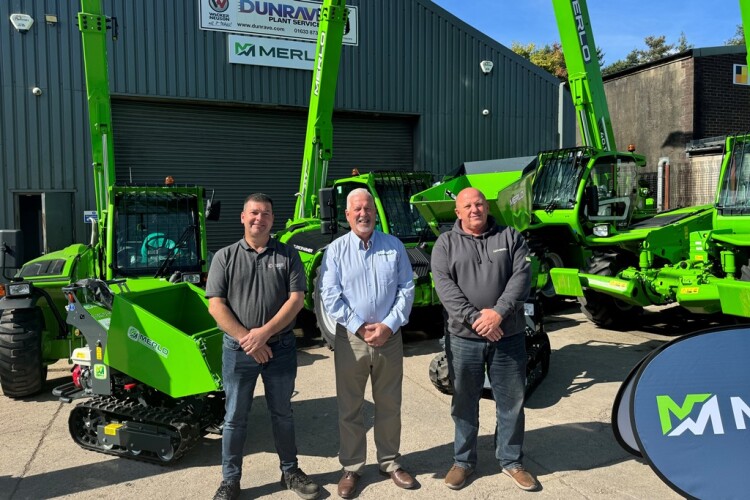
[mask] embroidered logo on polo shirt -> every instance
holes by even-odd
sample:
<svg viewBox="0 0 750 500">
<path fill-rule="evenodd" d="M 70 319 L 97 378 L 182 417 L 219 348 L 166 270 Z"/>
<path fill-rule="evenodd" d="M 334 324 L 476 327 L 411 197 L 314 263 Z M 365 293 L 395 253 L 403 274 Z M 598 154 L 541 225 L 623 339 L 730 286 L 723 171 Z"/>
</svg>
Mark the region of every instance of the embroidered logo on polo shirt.
<svg viewBox="0 0 750 500">
<path fill-rule="evenodd" d="M 280 263 L 269 263 L 267 267 L 270 269 L 274 268 L 278 269 L 282 269 L 286 268 L 286 264 L 282 262 Z"/>
</svg>

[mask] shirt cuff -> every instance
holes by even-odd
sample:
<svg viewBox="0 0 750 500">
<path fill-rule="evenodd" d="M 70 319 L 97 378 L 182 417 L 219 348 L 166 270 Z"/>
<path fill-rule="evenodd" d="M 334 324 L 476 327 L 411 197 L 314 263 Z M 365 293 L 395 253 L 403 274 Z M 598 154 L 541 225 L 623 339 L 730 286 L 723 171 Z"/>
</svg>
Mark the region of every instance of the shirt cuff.
<svg viewBox="0 0 750 500">
<path fill-rule="evenodd" d="M 359 329 L 365 322 L 358 317 L 357 315 L 353 315 L 351 319 L 347 322 L 346 326 L 347 330 L 351 332 L 356 334 L 356 333 Z"/>
<path fill-rule="evenodd" d="M 396 319 L 392 319 L 386 318 L 381 322 L 385 325 L 389 327 L 392 331 L 392 335 L 396 333 L 396 332 L 400 327 L 397 320 Z"/>
</svg>

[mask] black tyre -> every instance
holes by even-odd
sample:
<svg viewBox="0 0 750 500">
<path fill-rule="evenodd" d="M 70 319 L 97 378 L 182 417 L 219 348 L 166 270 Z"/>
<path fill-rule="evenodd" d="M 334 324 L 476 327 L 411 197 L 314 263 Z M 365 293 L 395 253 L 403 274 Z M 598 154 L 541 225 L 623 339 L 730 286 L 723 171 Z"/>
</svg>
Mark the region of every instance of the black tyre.
<svg viewBox="0 0 750 500">
<path fill-rule="evenodd" d="M 41 391 L 45 380 L 47 370 L 42 361 L 42 341 L 43 317 L 39 308 L 28 309 L 14 309 L 2 311 L 0 318 L 0 382 L 4 394 L 9 397 L 18 398 L 32 395 Z"/>
<path fill-rule="evenodd" d="M 335 345 L 336 327 L 336 322 L 326 313 L 321 299 L 320 290 L 320 267 L 317 268 L 315 280 L 313 300 L 317 325 L 322 337 L 329 349 L 333 350 Z"/>
<path fill-rule="evenodd" d="M 527 332 L 526 337 L 527 365 L 526 370 L 526 386 L 525 393 L 527 397 L 536 389 L 549 372 L 551 353 L 551 347 L 548 335 L 544 331 L 531 334 Z M 449 395 L 453 395 L 453 386 L 449 374 L 447 355 L 446 351 L 442 351 L 434 357 L 429 366 L 429 378 L 434 387 L 440 392 Z M 493 399 L 491 390 L 487 386 L 483 390 L 483 398 Z"/>
<path fill-rule="evenodd" d="M 527 397 L 536 389 L 549 372 L 551 353 L 551 345 L 548 335 L 542 331 L 531 333 L 527 332 L 526 337 L 527 364 L 526 371 L 526 388 L 525 392 Z"/>
<path fill-rule="evenodd" d="M 605 328 L 620 330 L 629 328 L 642 313 L 644 308 L 618 300 L 611 296 L 589 290 L 584 290 L 584 297 L 579 298 L 581 310 L 588 319 L 598 326 Z M 595 252 L 593 256 L 587 262 L 586 274 L 594 274 L 602 276 L 615 276 L 619 270 L 626 267 L 618 261 L 618 254 L 614 253 Z"/>
<path fill-rule="evenodd" d="M 451 380 L 450 380 L 447 356 L 446 352 L 443 350 L 434 357 L 429 366 L 429 377 L 431 382 L 438 391 L 445 394 L 453 395 L 453 388 Z"/>
</svg>

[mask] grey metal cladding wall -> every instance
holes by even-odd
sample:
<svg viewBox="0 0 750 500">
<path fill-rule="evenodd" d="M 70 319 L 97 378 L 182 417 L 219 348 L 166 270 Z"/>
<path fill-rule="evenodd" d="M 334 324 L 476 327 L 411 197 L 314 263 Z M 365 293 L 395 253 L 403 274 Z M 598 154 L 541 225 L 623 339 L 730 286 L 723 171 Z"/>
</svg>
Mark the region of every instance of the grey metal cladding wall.
<svg viewBox="0 0 750 500">
<path fill-rule="evenodd" d="M 77 1 L 53 1 L 5 0 L 0 2 L 0 129 L 0 191 L 3 200 L 0 206 L 0 228 L 14 227 L 12 191 L 36 192 L 60 190 L 76 191 L 75 200 L 79 211 L 93 206 L 93 183 L 88 165 L 89 151 L 80 40 L 75 21 L 79 6 Z M 9 22 L 10 13 L 28 13 L 36 21 L 28 33 L 17 32 Z M 58 23 L 45 23 L 45 13 L 57 15 Z M 43 95 L 33 96 L 32 87 L 40 87 Z"/>
<path fill-rule="evenodd" d="M 444 173 L 463 161 L 529 154 L 556 146 L 558 80 L 427 0 L 354 0 L 348 3 L 359 8 L 359 46 L 344 46 L 336 98 L 336 109 L 399 113 L 421 116 L 416 139 L 415 168 Z M 283 106 L 307 106 L 309 101 L 310 71 L 227 64 L 227 33 L 198 30 L 198 1 L 185 2 L 141 0 L 122 1 L 107 0 L 104 9 L 120 21 L 120 39 L 111 46 L 113 89 L 118 94 L 185 98 Z M 479 62 L 484 59 L 492 60 L 496 67 L 489 76 L 480 71 Z M 490 110 L 490 116 L 482 117 L 482 109 Z"/>
<path fill-rule="evenodd" d="M 308 106 L 311 72 L 298 70 L 229 64 L 227 33 L 199 30 L 199 1 L 108 0 L 104 2 L 106 13 L 119 19 L 121 39 L 111 45 L 113 91 L 120 94 L 156 96 L 294 106 Z"/>
</svg>

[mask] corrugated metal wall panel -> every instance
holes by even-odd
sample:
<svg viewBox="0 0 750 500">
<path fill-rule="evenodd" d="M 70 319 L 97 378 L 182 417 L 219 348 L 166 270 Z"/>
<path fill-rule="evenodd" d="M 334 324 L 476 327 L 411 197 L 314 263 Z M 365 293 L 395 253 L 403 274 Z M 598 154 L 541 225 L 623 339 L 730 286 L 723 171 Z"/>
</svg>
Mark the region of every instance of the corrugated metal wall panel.
<svg viewBox="0 0 750 500">
<path fill-rule="evenodd" d="M 253 192 L 264 192 L 274 199 L 275 229 L 281 229 L 288 218 L 292 216 L 298 188 L 304 143 L 306 115 L 301 111 L 284 111 L 234 106 L 116 100 L 113 106 L 113 122 L 116 130 L 115 149 L 118 182 L 161 184 L 167 175 L 173 175 L 178 183 L 203 185 L 210 191 L 215 189 L 215 198 L 222 201 L 222 219 L 218 222 L 208 222 L 209 247 L 214 250 L 237 240 L 242 234 L 239 218 L 244 197 Z M 337 114 L 334 118 L 334 159 L 329 166 L 329 178 L 349 176 L 354 167 L 362 171 L 377 170 L 410 170 L 413 164 L 412 138 L 413 120 L 407 117 L 377 117 L 365 115 Z"/>
<path fill-rule="evenodd" d="M 0 207 L 0 228 L 15 228 L 14 192 L 75 191 L 76 214 L 93 206 L 93 196 L 89 152 L 83 80 L 80 36 L 75 23 L 79 2 L 12 0 L 0 2 L 0 49 L 3 55 L 0 59 L 0 189 L 2 200 Z M 28 33 L 17 32 L 9 21 L 10 13 L 28 13 L 36 21 Z M 45 23 L 45 14 L 54 14 L 58 21 L 54 23 Z M 76 224 L 81 239 L 86 238 L 84 224 Z M 34 96 L 31 91 L 34 86 L 42 90 L 41 96 Z"/>
</svg>

